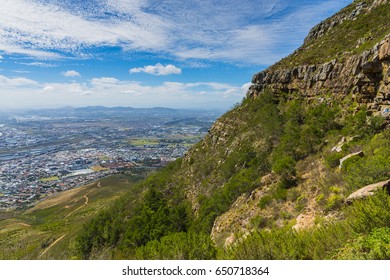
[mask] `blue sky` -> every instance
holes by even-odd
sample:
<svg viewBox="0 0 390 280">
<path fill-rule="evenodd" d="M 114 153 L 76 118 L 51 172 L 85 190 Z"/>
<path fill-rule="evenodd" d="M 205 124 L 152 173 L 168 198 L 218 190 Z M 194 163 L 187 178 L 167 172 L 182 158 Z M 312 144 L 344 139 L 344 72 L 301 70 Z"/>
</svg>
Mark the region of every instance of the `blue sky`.
<svg viewBox="0 0 390 280">
<path fill-rule="evenodd" d="M 299 1 L 285 0 L 204 0 L 200 1 L 152 0 L 1 0 L 0 19 L 0 109 L 103 105 L 108 106 L 152 107 L 159 106 L 177 108 L 227 109 L 243 99 L 253 74 L 264 69 L 290 53 L 302 44 L 304 37 L 313 26 L 352 2 L 352 0 L 303 0 Z"/>
</svg>

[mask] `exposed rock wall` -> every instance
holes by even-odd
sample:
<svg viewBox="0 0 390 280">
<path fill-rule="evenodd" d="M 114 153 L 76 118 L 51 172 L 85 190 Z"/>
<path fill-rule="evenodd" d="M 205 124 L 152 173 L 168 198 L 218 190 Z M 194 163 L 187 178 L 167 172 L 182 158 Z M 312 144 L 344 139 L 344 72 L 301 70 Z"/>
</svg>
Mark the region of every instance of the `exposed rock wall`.
<svg viewBox="0 0 390 280">
<path fill-rule="evenodd" d="M 367 104 L 368 109 L 382 115 L 390 120 L 390 33 L 381 42 L 377 44 L 371 49 L 364 52 L 360 55 L 356 55 L 350 56 L 343 61 L 333 60 L 321 65 L 303 65 L 292 69 L 266 70 L 254 75 L 252 80 L 252 84 L 246 96 L 252 98 L 257 96 L 266 89 L 272 90 L 275 94 L 282 93 L 299 93 L 304 96 L 310 98 L 327 93 L 338 95 L 344 95 L 351 94 L 358 103 L 363 104 Z"/>
</svg>

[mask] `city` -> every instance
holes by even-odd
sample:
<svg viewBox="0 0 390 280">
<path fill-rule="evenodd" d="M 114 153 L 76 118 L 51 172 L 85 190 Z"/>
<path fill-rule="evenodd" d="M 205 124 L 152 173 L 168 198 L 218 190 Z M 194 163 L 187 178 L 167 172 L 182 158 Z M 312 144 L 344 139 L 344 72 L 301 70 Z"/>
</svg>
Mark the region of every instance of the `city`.
<svg viewBox="0 0 390 280">
<path fill-rule="evenodd" d="M 180 157 L 207 132 L 209 127 L 218 116 L 218 112 L 206 111 L 172 110 L 164 108 L 138 109 L 119 107 L 114 108 L 98 107 L 88 107 L 84 108 L 66 108 L 59 110 L 41 110 L 37 111 L 2 113 L 0 117 L 0 210 L 20 209 L 28 207 L 52 194 L 87 184 L 96 181 L 101 178 L 118 172 L 136 170 L 140 168 L 158 168 Z"/>
</svg>

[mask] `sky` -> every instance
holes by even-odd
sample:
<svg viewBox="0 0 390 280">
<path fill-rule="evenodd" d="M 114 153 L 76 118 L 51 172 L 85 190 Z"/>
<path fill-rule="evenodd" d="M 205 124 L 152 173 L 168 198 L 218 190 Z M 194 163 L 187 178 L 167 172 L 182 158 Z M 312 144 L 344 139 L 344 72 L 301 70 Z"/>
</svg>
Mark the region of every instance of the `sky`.
<svg viewBox="0 0 390 280">
<path fill-rule="evenodd" d="M 312 27 L 352 2 L 352 0 L 196 0 L 43 0 L 0 0 L 0 110 L 62 107 L 67 106 L 109 106 L 229 109 L 244 98 L 253 75 L 273 64 L 299 47 Z"/>
</svg>

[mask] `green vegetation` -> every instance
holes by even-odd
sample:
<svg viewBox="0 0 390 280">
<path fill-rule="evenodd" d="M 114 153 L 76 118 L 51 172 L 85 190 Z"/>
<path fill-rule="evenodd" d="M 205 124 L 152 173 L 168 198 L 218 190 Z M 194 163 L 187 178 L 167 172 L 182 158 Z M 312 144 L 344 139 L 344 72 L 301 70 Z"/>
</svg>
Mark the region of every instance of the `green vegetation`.
<svg viewBox="0 0 390 280">
<path fill-rule="evenodd" d="M 104 209 L 110 206 L 120 196 L 132 189 L 135 182 L 141 178 L 136 176 L 116 175 L 111 177 L 105 178 L 100 181 L 100 186 L 96 183 L 63 192 L 48 198 L 44 201 L 27 210 L 15 212 L 14 211 L 0 212 L 0 259 L 70 259 L 77 258 L 76 237 L 82 229 L 83 224 L 88 222 Z M 86 205 L 86 197 L 88 197 L 88 202 Z"/>
<path fill-rule="evenodd" d="M 234 259 L 388 259 L 390 255 L 390 218 L 389 214 L 390 204 L 390 196 L 383 192 L 379 192 L 374 196 L 363 201 L 359 201 L 350 207 L 346 207 L 343 212 L 346 216 L 344 220 L 328 224 L 323 224 L 319 227 L 307 230 L 297 232 L 288 227 L 268 231 L 262 230 L 254 232 L 237 245 L 230 248 L 223 253 L 223 258 Z"/>
<path fill-rule="evenodd" d="M 158 139 L 151 139 L 141 138 L 137 138 L 135 139 L 130 139 L 129 142 L 131 145 L 136 146 L 141 146 L 150 145 L 148 146 L 158 145 L 160 143 Z"/>
<path fill-rule="evenodd" d="M 209 235 L 205 234 L 187 233 L 181 232 L 165 236 L 160 241 L 154 240 L 149 242 L 144 246 L 137 249 L 136 254 L 136 259 L 173 259 L 180 260 L 197 259 L 201 260 L 216 259 L 217 251 Z"/>
<path fill-rule="evenodd" d="M 49 182 L 59 180 L 59 177 L 57 176 L 51 176 L 53 177 L 41 178 L 40 181 L 43 182 Z"/>
<path fill-rule="evenodd" d="M 277 183 L 258 201 L 258 207 L 263 210 L 289 202 L 294 204 L 294 211 L 300 212 L 307 206 L 310 193 L 302 193 L 296 189 L 300 182 L 297 165 L 311 156 L 329 163 L 329 172 L 337 168 L 335 163 L 341 156 L 331 156 L 327 151 L 329 147 L 328 142 L 333 143 L 342 136 L 350 136 L 359 133 L 359 137 L 346 144 L 344 154 L 362 147 L 366 156 L 347 163 L 337 178 L 342 182 L 323 187 L 323 192 L 313 198 L 325 213 L 337 211 L 344 207 L 345 194 L 365 184 L 382 179 L 389 175 L 390 166 L 387 159 L 390 158 L 388 130 L 381 130 L 383 120 L 368 116 L 363 109 L 354 114 L 344 110 L 342 104 L 335 100 L 331 103 L 321 102 L 308 104 L 300 99 L 284 100 L 278 103 L 270 93 L 264 93 L 258 99 L 246 100 L 234 110 L 228 113 L 219 120 L 229 126 L 229 135 L 213 149 L 213 140 L 208 138 L 193 147 L 192 151 L 199 150 L 203 152 L 191 152 L 187 160 L 179 160 L 137 185 L 131 196 L 124 197 L 112 207 L 103 212 L 86 225 L 76 241 L 78 258 L 101 258 L 101 252 L 110 252 L 110 258 L 131 258 L 192 259 L 221 257 L 226 258 L 297 258 L 306 259 L 331 258 L 352 238 L 358 238 L 362 233 L 353 230 L 350 221 L 341 221 L 322 225 L 321 229 L 296 232 L 291 229 L 291 223 L 281 229 L 275 222 L 278 218 L 292 219 L 292 213 L 280 211 L 271 219 L 259 216 L 250 220 L 253 228 L 258 230 L 232 251 L 221 253 L 221 248 L 214 245 L 210 238 L 210 233 L 216 219 L 228 210 L 236 199 L 243 194 L 249 194 L 259 186 L 261 177 L 272 171 L 277 175 Z M 196 181 L 196 201 L 190 201 L 185 195 L 192 183 Z M 365 177 L 374 161 L 377 172 L 369 177 Z M 194 203 L 198 206 L 195 215 L 192 209 Z M 267 252 L 261 247 L 271 244 Z M 209 248 L 200 254 L 199 248 Z M 256 253 L 249 251 L 251 247 L 256 248 Z M 322 240 L 327 241 L 322 245 L 318 245 Z M 263 228 L 272 229 L 263 232 Z"/>
<path fill-rule="evenodd" d="M 109 169 L 107 168 L 105 168 L 99 165 L 95 165 L 97 166 L 91 166 L 93 167 L 89 168 L 95 172 L 104 171 Z"/>
</svg>

